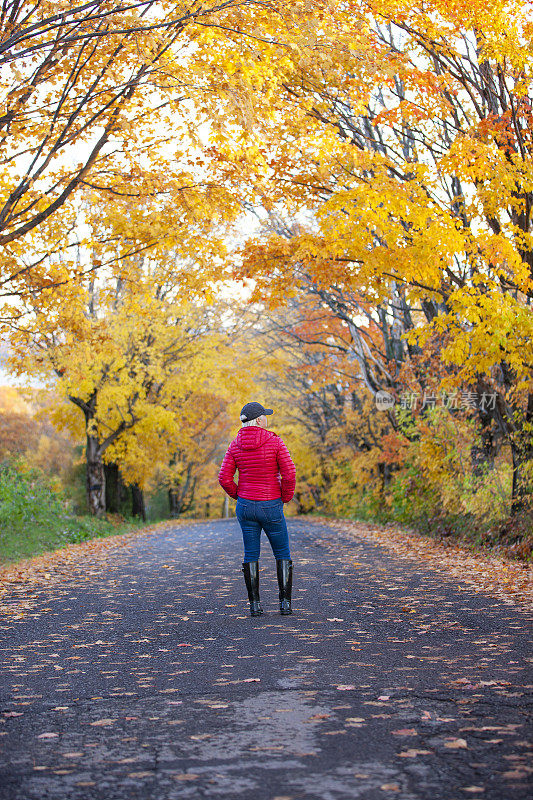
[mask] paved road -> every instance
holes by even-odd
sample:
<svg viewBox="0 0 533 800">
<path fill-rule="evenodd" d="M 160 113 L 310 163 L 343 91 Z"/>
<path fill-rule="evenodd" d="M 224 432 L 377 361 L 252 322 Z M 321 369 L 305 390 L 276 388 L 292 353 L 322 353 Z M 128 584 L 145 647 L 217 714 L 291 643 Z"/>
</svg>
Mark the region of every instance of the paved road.
<svg viewBox="0 0 533 800">
<path fill-rule="evenodd" d="M 531 677 L 528 661 L 528 620 L 525 614 L 490 597 L 461 590 L 424 566 L 400 559 L 366 540 L 354 540 L 317 522 L 290 521 L 295 577 L 293 617 L 281 617 L 277 612 L 274 560 L 265 538 L 261 566 L 261 595 L 266 614 L 260 618 L 249 617 L 240 567 L 240 537 L 235 520 L 179 526 L 163 533 L 140 535 L 129 549 L 118 551 L 111 563 L 88 565 L 56 588 L 41 587 L 34 610 L 18 621 L 8 616 L 0 629 L 2 652 L 0 758 L 0 800 L 153 800 L 177 798 L 252 798 L 256 800 L 344 799 L 451 800 L 472 797 L 507 800 L 530 797 L 526 696 Z"/>
</svg>

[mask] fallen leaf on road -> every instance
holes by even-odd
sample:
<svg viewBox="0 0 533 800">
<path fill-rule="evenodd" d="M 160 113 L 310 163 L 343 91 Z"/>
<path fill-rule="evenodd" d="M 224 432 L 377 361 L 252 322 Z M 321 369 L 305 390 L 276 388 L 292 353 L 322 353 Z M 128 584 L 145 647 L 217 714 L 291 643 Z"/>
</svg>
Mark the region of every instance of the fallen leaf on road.
<svg viewBox="0 0 533 800">
<path fill-rule="evenodd" d="M 172 775 L 172 778 L 176 780 L 183 781 L 188 781 L 195 780 L 199 777 L 197 774 L 189 773 L 179 773 L 181 774 L 176 774 Z"/>
<path fill-rule="evenodd" d="M 117 720 L 115 719 L 108 718 L 104 718 L 90 723 L 91 726 L 104 726 L 113 724 Z"/>
<path fill-rule="evenodd" d="M 508 779 L 515 779 L 522 780 L 527 777 L 527 775 L 533 772 L 533 768 L 529 767 L 525 765 L 517 765 L 514 769 L 502 773 L 502 777 Z"/>
<path fill-rule="evenodd" d="M 400 729 L 392 731 L 392 735 L 413 736 L 418 735 L 417 731 L 413 728 L 403 728 L 405 729 Z"/>
<path fill-rule="evenodd" d="M 473 553 L 467 547 L 456 544 L 448 545 L 412 531 L 396 530 L 388 526 L 384 528 L 369 524 L 349 522 L 345 520 L 328 521 L 329 525 L 339 530 L 355 533 L 357 538 L 379 543 L 396 554 L 412 561 L 424 560 L 436 570 L 460 580 L 478 590 L 486 591 L 508 602 L 523 604 L 530 608 L 533 600 L 532 566 L 505 560 L 495 555 Z M 401 610 L 405 613 L 414 613 L 414 609 L 404 606 Z"/>
<path fill-rule="evenodd" d="M 451 749 L 467 749 L 468 745 L 466 740 L 462 738 L 455 738 L 449 740 L 445 742 L 445 747 Z"/>
<path fill-rule="evenodd" d="M 409 749 L 401 753 L 397 754 L 400 757 L 408 758 L 417 757 L 418 755 L 429 754 L 432 752 L 424 749 Z"/>
</svg>

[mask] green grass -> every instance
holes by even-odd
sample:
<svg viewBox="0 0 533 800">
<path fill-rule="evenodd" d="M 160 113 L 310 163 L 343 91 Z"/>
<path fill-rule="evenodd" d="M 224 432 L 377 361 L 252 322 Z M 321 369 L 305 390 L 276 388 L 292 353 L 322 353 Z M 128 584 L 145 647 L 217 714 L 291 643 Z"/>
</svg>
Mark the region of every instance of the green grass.
<svg viewBox="0 0 533 800">
<path fill-rule="evenodd" d="M 68 544 L 86 541 L 91 539 L 124 533 L 139 527 L 140 523 L 136 520 L 114 521 L 86 516 L 76 516 L 69 512 L 66 502 L 48 479 L 36 470 L 24 470 L 21 466 L 7 464 L 0 467 L 0 562 L 7 563 L 61 548 Z"/>
<path fill-rule="evenodd" d="M 61 549 L 70 543 L 82 542 L 87 540 L 125 533 L 140 527 L 138 521 L 126 521 L 117 525 L 104 519 L 97 519 L 90 517 L 70 517 L 45 526 L 32 525 L 21 531 L 10 528 L 0 528 L 0 564 L 14 562 L 50 551 Z"/>
</svg>

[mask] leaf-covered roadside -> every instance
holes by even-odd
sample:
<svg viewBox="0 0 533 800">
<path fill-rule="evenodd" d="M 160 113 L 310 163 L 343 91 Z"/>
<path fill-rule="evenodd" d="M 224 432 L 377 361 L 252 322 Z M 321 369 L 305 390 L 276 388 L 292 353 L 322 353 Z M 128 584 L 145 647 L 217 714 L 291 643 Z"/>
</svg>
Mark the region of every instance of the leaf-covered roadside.
<svg viewBox="0 0 533 800">
<path fill-rule="evenodd" d="M 121 564 L 123 551 L 131 546 L 138 535 L 144 536 L 161 531 L 170 526 L 177 527 L 181 522 L 175 520 L 158 523 L 128 532 L 66 545 L 60 549 L 48 552 L 10 564 L 0 566 L 0 614 L 23 619 L 26 612 L 34 607 L 41 587 L 51 588 L 72 580 L 90 580 L 96 576 L 110 572 Z M 16 604 L 5 605 L 1 600 L 7 593 L 16 598 Z M 28 586 L 36 586 L 35 593 L 28 593 Z"/>
<path fill-rule="evenodd" d="M 376 542 L 387 548 L 400 557 L 418 561 L 438 571 L 446 574 L 448 578 L 456 581 L 458 587 L 467 586 L 477 592 L 487 592 L 494 595 L 507 604 L 519 604 L 533 609 L 533 565 L 509 560 L 495 556 L 472 551 L 455 543 L 427 538 L 408 529 L 402 530 L 392 526 L 379 526 L 374 524 L 344 520 L 327 520 L 328 526 L 359 539 Z"/>
</svg>

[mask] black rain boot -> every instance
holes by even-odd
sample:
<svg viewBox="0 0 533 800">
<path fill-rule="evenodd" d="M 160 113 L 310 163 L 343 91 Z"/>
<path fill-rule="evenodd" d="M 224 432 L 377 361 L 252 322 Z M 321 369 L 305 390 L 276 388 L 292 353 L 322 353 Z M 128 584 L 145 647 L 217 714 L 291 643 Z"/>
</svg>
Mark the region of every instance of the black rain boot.
<svg viewBox="0 0 533 800">
<path fill-rule="evenodd" d="M 289 559 L 276 559 L 277 571 L 277 575 L 279 587 L 280 613 L 284 615 L 292 614 L 291 601 L 292 584 L 293 562 Z"/>
<path fill-rule="evenodd" d="M 243 562 L 243 570 L 247 590 L 250 604 L 250 610 L 251 616 L 258 616 L 264 613 L 261 606 L 259 594 L 259 561 L 254 562 Z"/>
</svg>

